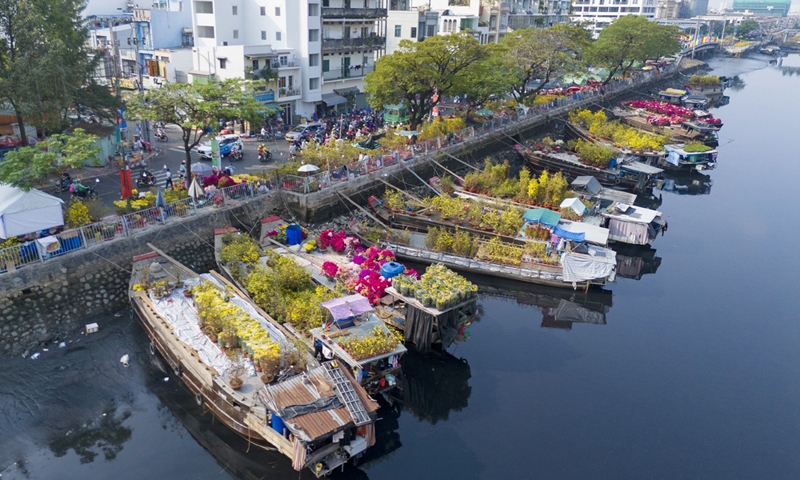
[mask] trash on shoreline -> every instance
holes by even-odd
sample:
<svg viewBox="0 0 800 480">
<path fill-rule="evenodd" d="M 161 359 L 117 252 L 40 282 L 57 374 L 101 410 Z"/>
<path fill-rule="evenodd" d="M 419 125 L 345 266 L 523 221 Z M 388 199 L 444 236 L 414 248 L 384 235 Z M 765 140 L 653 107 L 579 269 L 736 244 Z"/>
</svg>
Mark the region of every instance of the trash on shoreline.
<svg viewBox="0 0 800 480">
<path fill-rule="evenodd" d="M 99 329 L 99 327 L 97 323 L 89 323 L 91 324 L 86 324 L 85 328 L 85 332 L 87 335 L 92 333 L 96 333 Z"/>
<path fill-rule="evenodd" d="M 125 368 L 129 367 L 129 356 L 127 353 L 120 358 L 120 361 Z"/>
<path fill-rule="evenodd" d="M 30 358 L 33 360 L 35 360 L 39 358 L 41 353 L 37 352 L 33 354 L 32 354 Z"/>
</svg>

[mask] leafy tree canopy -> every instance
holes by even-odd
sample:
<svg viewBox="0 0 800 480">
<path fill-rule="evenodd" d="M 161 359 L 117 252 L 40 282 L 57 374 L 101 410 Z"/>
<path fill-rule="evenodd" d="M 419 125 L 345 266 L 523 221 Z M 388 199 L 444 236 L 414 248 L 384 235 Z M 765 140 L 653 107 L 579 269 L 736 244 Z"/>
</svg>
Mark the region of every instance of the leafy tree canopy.
<svg viewBox="0 0 800 480">
<path fill-rule="evenodd" d="M 490 51 L 483 47 L 467 32 L 457 34 L 429 37 L 422 42 L 402 41 L 397 51 L 392 54 L 383 56 L 376 63 L 375 70 L 365 77 L 365 91 L 370 94 L 370 104 L 376 108 L 381 108 L 385 105 L 403 103 L 409 108 L 411 128 L 415 129 L 438 102 L 440 97 L 461 93 L 468 70 L 476 62 L 487 57 Z"/>
<path fill-rule="evenodd" d="M 511 84 L 511 90 L 516 100 L 521 103 L 534 96 L 543 89 L 546 83 L 565 74 L 581 70 L 585 66 L 581 54 L 591 41 L 590 35 L 585 29 L 574 25 L 559 24 L 545 29 L 521 29 L 507 35 L 500 42 L 505 48 L 502 59 L 507 77 Z M 532 89 L 527 88 L 526 83 L 539 79 L 539 85 Z"/>
<path fill-rule="evenodd" d="M 4 161 L 0 163 L 0 183 L 5 183 L 21 188 L 26 191 L 30 190 L 36 182 L 43 182 L 47 176 L 53 173 L 61 173 L 70 169 L 79 168 L 87 161 L 97 156 L 100 152 L 100 148 L 96 143 L 97 137 L 86 133 L 81 129 L 75 129 L 74 134 L 57 134 L 53 135 L 43 142 L 38 143 L 35 147 L 23 147 L 6 153 Z"/>
<path fill-rule="evenodd" d="M 615 73 L 619 72 L 623 75 L 630 69 L 635 62 L 643 62 L 649 59 L 657 59 L 664 56 L 672 55 L 680 51 L 681 46 L 678 37 L 680 33 L 678 27 L 670 25 L 660 25 L 643 17 L 635 15 L 627 15 L 617 19 L 601 31 L 598 38 L 587 51 L 587 59 L 594 64 L 608 69 L 609 73 L 604 83 L 608 83 L 613 77 Z"/>
</svg>

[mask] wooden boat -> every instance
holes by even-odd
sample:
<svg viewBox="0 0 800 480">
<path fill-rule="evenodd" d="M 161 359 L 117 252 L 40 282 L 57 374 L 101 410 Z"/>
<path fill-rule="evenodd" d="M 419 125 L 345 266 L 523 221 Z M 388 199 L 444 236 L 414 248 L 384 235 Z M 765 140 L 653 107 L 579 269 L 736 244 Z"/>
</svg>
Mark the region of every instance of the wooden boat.
<svg viewBox="0 0 800 480">
<path fill-rule="evenodd" d="M 198 313 L 193 301 L 184 295 L 185 287 L 205 282 L 217 289 L 251 321 L 258 322 L 284 353 L 292 347 L 280 325 L 274 324 L 265 313 L 252 303 L 232 284 L 216 274 L 200 276 L 152 246 L 154 251 L 134 257 L 129 292 L 131 305 L 151 342 L 151 353 L 159 352 L 175 373 L 195 395 L 196 403 L 206 406 L 217 419 L 253 444 L 280 452 L 291 459 L 294 470 L 310 469 L 317 477 L 326 475 L 352 458 L 361 454 L 374 443 L 374 424 L 378 406 L 346 370 L 331 362 L 321 365 L 309 358 L 307 370 L 295 374 L 295 369 L 284 370 L 277 381 L 265 385 L 259 377 L 246 377 L 238 390 L 231 387 L 231 361 L 200 329 Z"/>
<path fill-rule="evenodd" d="M 643 115 L 630 109 L 620 108 L 615 108 L 612 112 L 624 123 L 639 130 L 660 135 L 668 135 L 673 140 L 679 142 L 710 142 L 716 145 L 717 141 L 713 132 L 705 132 L 698 129 L 691 129 L 686 128 L 685 124 L 678 125 L 662 126 L 651 124 L 647 119 L 647 115 Z"/>
<path fill-rule="evenodd" d="M 396 385 L 401 357 L 408 351 L 401 343 L 393 351 L 374 356 L 357 360 L 336 345 L 327 344 L 327 338 L 321 338 L 329 335 L 340 340 L 351 336 L 364 337 L 377 328 L 387 332 L 387 327 L 379 316 L 374 314 L 360 316 L 345 328 L 338 328 L 339 324 L 333 320 L 326 329 L 316 328 L 305 335 L 288 324 L 283 325 L 289 336 L 304 346 L 317 357 L 330 359 L 331 357 L 320 355 L 323 346 L 326 354 L 328 350 L 333 350 L 338 361 L 347 365 L 360 383 L 371 394 L 376 394 Z M 293 249 L 272 240 L 266 235 L 261 236 L 265 239 L 261 246 L 262 250 L 268 250 L 292 260 L 307 271 L 315 284 L 335 291 L 335 283 L 320 274 L 321 262 L 312 262 L 307 259 L 312 256 L 300 252 L 298 248 Z M 223 244 L 222 238 L 228 234 L 239 234 L 238 230 L 229 227 L 215 230 L 215 257 L 219 266 L 225 270 L 230 281 L 235 284 L 240 285 L 229 269 L 221 262 L 220 254 Z M 263 227 L 272 229 L 272 224 L 281 221 L 275 217 L 270 217 L 268 222 L 262 222 Z M 318 307 L 325 308 L 325 302 Z"/>
</svg>

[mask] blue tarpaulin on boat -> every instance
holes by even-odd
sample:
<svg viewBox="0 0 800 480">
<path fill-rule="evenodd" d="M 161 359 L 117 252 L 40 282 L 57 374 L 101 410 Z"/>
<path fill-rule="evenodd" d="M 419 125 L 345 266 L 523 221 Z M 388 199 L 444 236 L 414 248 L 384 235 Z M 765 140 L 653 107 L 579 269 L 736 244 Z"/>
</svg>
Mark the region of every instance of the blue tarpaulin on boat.
<svg viewBox="0 0 800 480">
<path fill-rule="evenodd" d="M 585 239 L 585 233 L 581 232 L 580 233 L 568 231 L 563 229 L 556 225 L 553 230 L 553 234 L 559 237 L 576 242 L 583 242 Z"/>
<path fill-rule="evenodd" d="M 548 209 L 540 208 L 527 210 L 523 216 L 524 220 L 531 223 L 539 223 L 551 227 L 555 227 L 558 223 L 561 217 L 561 214 Z"/>
</svg>

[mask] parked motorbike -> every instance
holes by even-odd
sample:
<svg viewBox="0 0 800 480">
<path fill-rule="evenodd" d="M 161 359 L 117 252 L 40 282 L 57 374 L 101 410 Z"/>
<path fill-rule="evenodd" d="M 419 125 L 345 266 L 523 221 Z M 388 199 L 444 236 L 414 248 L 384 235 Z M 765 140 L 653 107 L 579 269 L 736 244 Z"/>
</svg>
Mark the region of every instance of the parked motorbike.
<svg viewBox="0 0 800 480">
<path fill-rule="evenodd" d="M 87 199 L 95 200 L 98 198 L 98 194 L 96 190 L 92 187 L 86 187 L 81 184 L 80 179 L 70 186 L 71 200 L 79 199 L 83 200 L 89 198 Z M 95 179 L 95 183 L 99 183 L 99 179 Z"/>
<path fill-rule="evenodd" d="M 148 170 L 144 170 L 141 175 L 137 178 L 136 182 L 137 188 L 145 188 L 156 185 L 156 179 L 154 175 Z"/>
<path fill-rule="evenodd" d="M 168 138 L 166 134 L 162 132 L 156 131 L 154 136 L 156 140 L 164 142 L 168 142 L 169 139 Z"/>
</svg>

